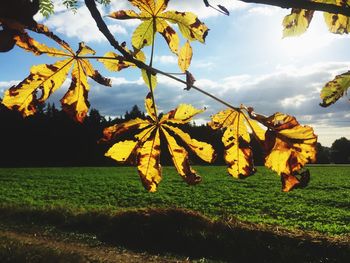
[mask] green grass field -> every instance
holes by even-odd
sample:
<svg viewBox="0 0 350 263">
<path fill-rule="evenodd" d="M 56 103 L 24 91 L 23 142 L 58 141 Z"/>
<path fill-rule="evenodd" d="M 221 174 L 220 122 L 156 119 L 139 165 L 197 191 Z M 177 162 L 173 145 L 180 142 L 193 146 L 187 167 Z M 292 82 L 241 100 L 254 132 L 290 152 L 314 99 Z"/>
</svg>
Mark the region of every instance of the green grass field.
<svg viewBox="0 0 350 263">
<path fill-rule="evenodd" d="M 132 167 L 98 168 L 4 168 L 0 169 L 0 207 L 8 209 L 32 208 L 41 210 L 60 209 L 76 212 L 103 211 L 107 212 L 131 210 L 142 208 L 183 208 L 197 211 L 212 219 L 229 220 L 233 218 L 245 222 L 273 225 L 292 230 L 297 229 L 309 231 L 315 231 L 329 236 L 338 235 L 350 235 L 350 167 L 309 167 L 312 177 L 309 186 L 304 189 L 297 189 L 288 193 L 281 192 L 281 184 L 278 176 L 262 167 L 258 167 L 259 172 L 246 180 L 236 180 L 227 176 L 225 167 L 205 166 L 194 167 L 203 176 L 203 182 L 195 187 L 187 186 L 171 167 L 163 167 L 163 174 L 164 178 L 157 193 L 149 193 L 144 190 L 139 180 L 136 169 Z"/>
</svg>

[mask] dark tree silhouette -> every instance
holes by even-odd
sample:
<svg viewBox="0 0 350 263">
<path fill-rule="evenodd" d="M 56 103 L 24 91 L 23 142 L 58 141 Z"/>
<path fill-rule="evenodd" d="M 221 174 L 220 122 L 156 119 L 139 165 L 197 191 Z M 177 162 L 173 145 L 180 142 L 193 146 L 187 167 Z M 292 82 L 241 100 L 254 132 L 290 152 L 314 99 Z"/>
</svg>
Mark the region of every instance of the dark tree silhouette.
<svg viewBox="0 0 350 263">
<path fill-rule="evenodd" d="M 320 144 L 322 143 L 317 143 L 317 155 L 316 160 L 317 158 L 317 163 L 322 164 L 326 164 L 330 163 L 331 160 L 330 149 L 329 147 L 325 147 Z"/>
<path fill-rule="evenodd" d="M 350 163 L 350 142 L 347 138 L 343 137 L 341 137 L 341 138 L 334 141 L 331 148 L 331 153 L 333 162 L 338 164 L 343 163 Z"/>
</svg>

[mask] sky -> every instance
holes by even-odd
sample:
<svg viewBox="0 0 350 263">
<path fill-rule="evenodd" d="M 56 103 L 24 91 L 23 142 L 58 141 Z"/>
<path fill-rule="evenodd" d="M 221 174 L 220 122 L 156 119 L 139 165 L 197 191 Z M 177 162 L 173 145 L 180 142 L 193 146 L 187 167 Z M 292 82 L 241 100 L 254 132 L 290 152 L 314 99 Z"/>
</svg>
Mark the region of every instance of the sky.
<svg viewBox="0 0 350 263">
<path fill-rule="evenodd" d="M 230 16 L 225 16 L 212 9 L 206 7 L 199 0 L 179 1 L 171 0 L 167 10 L 192 11 L 210 28 L 205 44 L 192 42 L 194 54 L 189 70 L 195 77 L 197 86 L 235 106 L 242 104 L 253 107 L 255 111 L 265 115 L 271 115 L 276 112 L 281 112 L 296 116 L 300 124 L 313 126 L 320 143 L 325 146 L 330 146 L 334 140 L 344 136 L 350 139 L 350 105 L 348 97 L 342 98 L 335 104 L 327 108 L 320 107 L 320 91 L 324 84 L 332 79 L 338 74 L 348 71 L 350 67 L 349 36 L 342 36 L 329 33 L 324 22 L 322 13 L 316 13 L 308 31 L 300 37 L 282 38 L 282 19 L 290 10 L 229 0 L 212 0 L 211 3 L 224 5 L 231 12 Z M 93 62 L 94 66 L 105 76 L 112 79 L 113 87 L 104 87 L 90 80 L 89 100 L 92 108 L 98 109 L 102 115 L 113 117 L 120 116 L 136 104 L 143 110 L 144 98 L 148 91 L 140 77 L 140 72 L 137 68 L 114 72 L 107 71 L 102 64 Z M 47 19 L 39 15 L 34 16 L 37 21 L 46 25 L 72 46 L 76 50 L 79 42 L 83 41 L 96 51 L 96 55 L 101 56 L 113 49 L 98 30 L 86 7 L 81 5 L 75 14 L 61 6 L 57 0 L 55 6 L 56 13 Z M 207 108 L 204 113 L 195 118 L 195 123 L 200 124 L 209 121 L 211 116 L 226 107 L 194 90 L 185 91 L 183 85 L 163 76 L 158 76 L 158 85 L 155 91 L 156 100 L 160 111 L 167 112 L 182 103 L 189 103 L 198 108 Z M 6 89 L 18 83 L 27 76 L 32 65 L 47 63 L 54 63 L 54 59 L 43 56 L 35 56 L 16 47 L 9 53 L 0 53 L 0 98 Z M 132 8 L 126 0 L 113 0 L 108 7 L 99 7 L 111 31 L 119 42 L 126 41 L 129 47 L 132 33 L 139 22 L 135 20 L 118 21 L 105 16 L 114 11 Z M 167 72 L 178 72 L 177 59 L 169 50 L 163 38 L 158 34 L 154 62 L 155 67 Z M 59 105 L 59 99 L 65 94 L 71 79 L 67 79 L 61 88 L 52 95 L 49 101 Z M 31 32 L 31 36 L 51 46 L 55 46 L 54 42 Z M 145 48 L 146 55 L 150 55 L 150 48 Z M 181 43 L 186 43 L 182 38 Z"/>
</svg>

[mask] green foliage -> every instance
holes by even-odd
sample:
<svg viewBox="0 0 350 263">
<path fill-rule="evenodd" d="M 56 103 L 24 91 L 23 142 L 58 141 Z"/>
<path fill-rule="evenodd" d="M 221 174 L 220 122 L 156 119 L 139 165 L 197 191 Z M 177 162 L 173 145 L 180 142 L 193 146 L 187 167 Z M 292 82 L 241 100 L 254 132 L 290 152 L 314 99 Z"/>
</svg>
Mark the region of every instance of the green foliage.
<svg viewBox="0 0 350 263">
<path fill-rule="evenodd" d="M 77 9 L 77 0 L 64 0 L 63 3 L 68 9 L 70 9 L 75 12 Z"/>
<path fill-rule="evenodd" d="M 39 0 L 39 9 L 40 13 L 44 15 L 45 17 L 49 17 L 50 15 L 54 14 L 54 6 L 52 0 Z M 78 7 L 78 0 L 63 0 L 63 3 L 66 7 L 74 12 L 76 12 L 76 11 Z M 109 0 L 97 0 L 97 2 L 101 4 L 106 5 L 110 4 L 111 1 Z"/>
<path fill-rule="evenodd" d="M 106 168 L 54 168 L 0 169 L 0 207 L 12 206 L 14 209 L 27 206 L 43 210 L 55 208 L 76 211 L 119 211 L 132 210 L 140 208 L 183 208 L 197 211 L 213 219 L 231 220 L 236 218 L 242 221 L 280 226 L 284 228 L 323 232 L 329 235 L 350 234 L 350 212 L 348 208 L 350 204 L 350 167 L 329 167 L 325 166 L 308 168 L 315 175 L 307 188 L 287 193 L 279 192 L 279 186 L 275 183 L 280 179 L 274 174 L 261 166 L 256 175 L 245 180 L 231 180 L 226 174 L 225 167 L 216 167 L 198 166 L 194 168 L 203 175 L 203 182 L 195 187 L 185 187 L 183 181 L 177 176 L 175 168 L 163 167 L 164 181 L 160 187 L 157 194 L 149 194 L 143 190 L 138 178 L 134 176 L 135 170 L 130 167 Z"/>
<path fill-rule="evenodd" d="M 47 17 L 54 13 L 54 6 L 52 0 L 40 0 L 39 5 L 39 9 L 41 14 L 42 14 L 46 17 Z"/>
</svg>

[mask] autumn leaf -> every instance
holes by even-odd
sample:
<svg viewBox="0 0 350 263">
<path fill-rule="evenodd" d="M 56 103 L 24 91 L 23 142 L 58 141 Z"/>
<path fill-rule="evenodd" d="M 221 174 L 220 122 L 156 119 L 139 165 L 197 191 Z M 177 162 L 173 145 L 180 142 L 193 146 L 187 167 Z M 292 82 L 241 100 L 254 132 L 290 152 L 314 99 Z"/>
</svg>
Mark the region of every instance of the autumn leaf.
<svg viewBox="0 0 350 263">
<path fill-rule="evenodd" d="M 350 17 L 345 16 L 340 14 L 335 14 L 324 12 L 324 16 L 325 22 L 326 23 L 328 27 L 330 32 L 338 34 L 348 34 L 350 31 Z M 350 2 L 347 0 L 334 0 L 335 4 L 340 6 L 349 7 Z"/>
<path fill-rule="evenodd" d="M 321 93 L 321 99 L 323 100 L 321 104 L 320 105 L 324 107 L 328 107 L 330 105 L 334 103 L 347 93 L 348 88 L 349 90 L 350 84 L 350 71 L 347 72 L 336 76 L 335 79 L 329 82 L 322 88 Z"/>
<path fill-rule="evenodd" d="M 109 17 L 116 19 L 140 19 L 142 22 L 135 30 L 132 36 L 132 45 L 137 49 L 141 49 L 145 46 L 149 46 L 153 43 L 156 32 L 160 33 L 166 41 L 170 49 L 173 53 L 178 54 L 179 40 L 178 34 L 175 31 L 169 24 L 170 23 L 177 24 L 180 31 L 185 38 L 191 41 L 196 40 L 203 43 L 209 30 L 204 23 L 200 22 L 196 15 L 189 12 L 165 11 L 169 0 L 129 0 L 129 2 L 140 10 L 140 14 L 130 10 L 123 10 L 111 13 Z"/>
<path fill-rule="evenodd" d="M 227 109 L 212 116 L 212 120 L 207 124 L 214 130 L 220 129 L 224 130 L 222 141 L 225 147 L 224 158 L 228 166 L 228 171 L 230 175 L 236 178 L 245 178 L 255 173 L 256 170 L 253 161 L 253 154 L 250 145 L 250 135 L 248 131 L 251 127 L 249 122 L 247 122 L 248 118 L 244 113 L 231 109 Z M 256 121 L 250 120 L 251 124 Z"/>
<path fill-rule="evenodd" d="M 288 191 L 297 186 L 300 182 L 300 180 L 296 178 L 292 178 L 299 174 L 300 170 L 308 163 L 313 163 L 316 159 L 316 149 L 317 137 L 311 127 L 307 126 L 303 126 L 299 124 L 295 117 L 283 114 L 284 113 L 276 113 L 268 118 L 260 118 L 259 122 L 263 123 L 268 129 L 265 135 L 265 149 L 267 153 L 265 160 L 265 166 L 276 172 L 282 176 L 282 180 L 285 186 L 282 190 Z"/>
<path fill-rule="evenodd" d="M 144 186 L 148 191 L 153 192 L 157 190 L 157 187 L 162 178 L 160 160 L 160 153 L 161 138 L 164 138 L 176 169 L 183 179 L 189 184 L 195 184 L 201 182 L 201 177 L 190 166 L 187 150 L 177 142 L 180 140 L 190 148 L 194 153 L 207 162 L 213 162 L 215 158 L 215 153 L 213 148 L 210 144 L 193 139 L 186 133 L 173 124 L 185 124 L 192 120 L 193 117 L 203 111 L 194 108 L 190 105 L 182 104 L 175 109 L 166 114 L 160 119 L 158 119 L 157 110 L 150 92 L 145 99 L 145 107 L 148 115 L 147 119 L 136 119 L 109 127 L 104 130 L 104 141 L 109 141 L 117 139 L 119 135 L 132 130 L 138 131 L 132 140 L 120 141 L 116 143 L 107 151 L 106 156 L 122 163 L 127 162 L 136 163 L 138 168 L 139 175 Z M 177 135 L 177 140 L 173 135 Z"/>
<path fill-rule="evenodd" d="M 63 110 L 67 112 L 72 118 L 80 122 L 83 121 L 88 111 L 89 105 L 88 99 L 89 85 L 87 81 L 87 76 L 99 83 L 107 86 L 111 86 L 111 81 L 100 74 L 91 64 L 84 56 L 95 54 L 95 51 L 88 47 L 82 41 L 79 45 L 77 52 L 73 52 L 69 45 L 50 32 L 46 27 L 39 24 L 36 31 L 47 35 L 61 45 L 62 49 L 51 48 L 32 39 L 27 33 L 23 32 L 15 38 L 18 46 L 37 55 L 46 54 L 55 57 L 60 57 L 64 58 L 52 64 L 44 64 L 32 66 L 29 76 L 17 85 L 12 87 L 6 91 L 2 102 L 6 107 L 20 111 L 25 117 L 34 114 L 38 105 L 46 101 L 52 93 L 54 93 L 64 83 L 72 67 L 72 80 L 68 91 L 61 100 Z"/>
<path fill-rule="evenodd" d="M 297 9 L 293 8 L 290 15 L 287 15 L 284 19 L 282 23 L 284 28 L 283 33 L 283 37 L 298 36 L 306 32 L 313 17 L 314 12 L 313 10 Z"/>
<path fill-rule="evenodd" d="M 126 68 L 133 67 L 138 67 L 133 63 L 125 60 L 125 58 L 113 52 L 107 52 L 103 57 L 103 58 L 98 59 L 98 61 L 103 63 L 106 68 L 111 71 L 120 71 Z M 151 72 L 149 74 L 145 69 L 141 69 L 141 75 L 143 80 L 150 90 L 154 90 L 156 88 L 157 84 L 157 75 Z M 123 47 L 125 51 L 129 53 L 131 55 L 136 59 L 140 61 L 145 63 L 146 61 L 146 57 L 144 53 L 140 50 L 134 49 L 133 53 L 124 45 Z"/>
<path fill-rule="evenodd" d="M 186 41 L 185 45 L 182 47 L 179 53 L 178 58 L 178 64 L 180 69 L 184 72 L 186 72 L 188 69 L 191 63 L 193 52 L 192 53 L 192 48 L 189 43 L 190 42 Z"/>
</svg>

